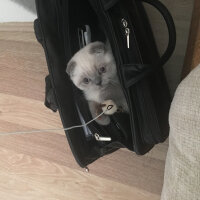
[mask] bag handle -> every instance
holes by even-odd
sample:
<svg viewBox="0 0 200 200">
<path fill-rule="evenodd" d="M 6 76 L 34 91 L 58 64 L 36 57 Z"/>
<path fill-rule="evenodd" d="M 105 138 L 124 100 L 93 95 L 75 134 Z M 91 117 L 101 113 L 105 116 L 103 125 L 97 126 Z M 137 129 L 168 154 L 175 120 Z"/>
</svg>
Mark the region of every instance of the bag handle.
<svg viewBox="0 0 200 200">
<path fill-rule="evenodd" d="M 163 66 L 171 56 L 175 48 L 176 42 L 176 32 L 174 22 L 172 17 L 170 13 L 166 7 L 158 0 L 141 0 L 141 1 L 151 5 L 157 9 L 163 17 L 166 23 L 168 29 L 169 37 L 168 45 L 166 50 L 157 63 L 156 63 L 153 65 L 157 67 L 159 66 Z M 101 3 L 105 11 L 106 10 L 107 10 L 114 6 L 119 0 L 99 0 Z M 90 1 L 92 4 L 93 5 L 95 1 L 91 0 Z M 155 68 L 156 67 L 153 67 L 153 71 Z M 140 0 L 136 0 L 134 1 L 138 1 Z M 96 5 L 93 6 L 96 7 Z"/>
<path fill-rule="evenodd" d="M 160 1 L 156 0 L 142 0 L 142 1 L 151 5 L 157 9 L 163 17 L 166 23 L 168 29 L 169 37 L 168 45 L 166 50 L 162 56 L 161 57 L 158 63 L 156 63 L 156 66 L 161 66 L 165 64 L 171 56 L 175 48 L 176 42 L 176 31 L 173 19 L 169 11 L 168 10 Z"/>
<path fill-rule="evenodd" d="M 150 73 L 151 73 L 159 67 L 162 67 L 168 60 L 171 56 L 175 48 L 176 42 L 176 32 L 174 22 L 172 17 L 168 10 L 160 1 L 156 0 L 140 0 L 151 5 L 157 9 L 160 12 L 164 19 L 166 23 L 168 30 L 169 35 L 169 39 L 167 48 L 164 53 L 161 57 L 157 62 L 150 65 L 142 64 L 131 64 L 124 66 L 124 65 L 121 67 L 123 70 L 124 77 L 126 81 L 125 82 L 125 87 L 128 88 L 136 83 Z"/>
</svg>

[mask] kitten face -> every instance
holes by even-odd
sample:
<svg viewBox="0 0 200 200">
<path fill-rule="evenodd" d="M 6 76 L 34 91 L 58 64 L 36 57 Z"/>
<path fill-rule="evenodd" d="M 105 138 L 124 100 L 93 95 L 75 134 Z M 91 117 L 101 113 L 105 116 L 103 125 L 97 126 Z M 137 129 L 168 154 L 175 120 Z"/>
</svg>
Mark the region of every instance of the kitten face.
<svg viewBox="0 0 200 200">
<path fill-rule="evenodd" d="M 74 84 L 80 89 L 84 91 L 89 90 L 98 90 L 102 88 L 105 88 L 107 84 L 115 79 L 116 75 L 116 67 L 114 59 L 112 54 L 110 50 L 105 48 L 107 47 L 101 42 L 95 42 L 89 44 L 75 54 L 69 62 L 66 70 Z"/>
</svg>

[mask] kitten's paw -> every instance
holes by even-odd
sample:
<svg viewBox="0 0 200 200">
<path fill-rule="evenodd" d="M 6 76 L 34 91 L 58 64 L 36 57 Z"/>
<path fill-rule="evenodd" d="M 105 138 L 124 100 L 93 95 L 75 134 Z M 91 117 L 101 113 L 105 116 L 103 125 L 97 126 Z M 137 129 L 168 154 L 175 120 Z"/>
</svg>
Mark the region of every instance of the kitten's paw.
<svg viewBox="0 0 200 200">
<path fill-rule="evenodd" d="M 102 106 L 102 105 L 98 103 L 91 101 L 87 102 L 89 103 L 89 106 L 91 114 L 93 119 L 97 117 L 99 114 L 100 116 L 95 120 L 98 124 L 103 125 L 108 125 L 110 123 L 110 119 L 109 116 L 108 116 L 104 114 L 101 115 L 102 111 L 103 113 Z"/>
<path fill-rule="evenodd" d="M 100 118 L 96 119 L 96 122 L 101 125 L 105 125 L 104 126 L 109 124 L 110 122 L 110 118 L 108 116 L 104 115 L 103 114 Z"/>
<path fill-rule="evenodd" d="M 113 102 L 115 101 L 109 100 L 107 100 L 103 102 L 101 106 L 103 111 L 106 115 L 113 115 L 117 110 L 117 105 Z"/>
</svg>

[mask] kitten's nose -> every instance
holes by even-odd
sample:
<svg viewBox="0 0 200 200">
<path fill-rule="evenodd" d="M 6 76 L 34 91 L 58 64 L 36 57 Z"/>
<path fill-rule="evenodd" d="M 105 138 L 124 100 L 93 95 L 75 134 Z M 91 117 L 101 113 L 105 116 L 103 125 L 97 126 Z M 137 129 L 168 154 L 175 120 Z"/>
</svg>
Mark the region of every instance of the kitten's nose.
<svg viewBox="0 0 200 200">
<path fill-rule="evenodd" d="M 95 84 L 97 85 L 101 85 L 102 81 L 100 77 L 99 77 L 95 79 Z"/>
</svg>

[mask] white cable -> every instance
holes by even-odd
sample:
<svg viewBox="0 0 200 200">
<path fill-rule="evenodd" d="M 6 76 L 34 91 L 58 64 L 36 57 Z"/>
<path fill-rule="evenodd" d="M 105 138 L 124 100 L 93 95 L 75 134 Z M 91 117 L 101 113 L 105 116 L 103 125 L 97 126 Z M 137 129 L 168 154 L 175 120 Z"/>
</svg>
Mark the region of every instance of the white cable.
<svg viewBox="0 0 200 200">
<path fill-rule="evenodd" d="M 80 128 L 86 126 L 97 119 L 101 116 L 107 111 L 111 109 L 112 109 L 113 106 L 111 105 L 111 108 L 109 108 L 110 104 L 108 107 L 107 105 L 107 109 L 97 116 L 91 120 L 84 124 L 80 125 L 73 126 L 68 128 L 63 128 L 47 129 L 41 129 L 29 131 L 24 131 L 8 132 L 0 132 L 0 136 L 9 135 L 27 134 L 30 133 L 39 133 L 44 132 L 59 131 L 63 130 L 65 131 L 70 130 L 76 128 Z"/>
</svg>

